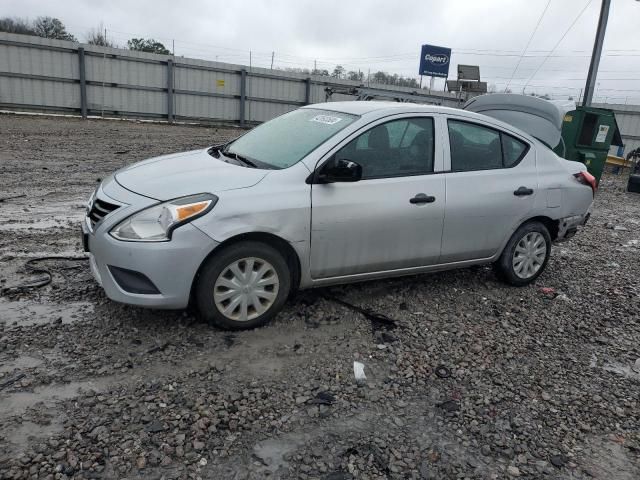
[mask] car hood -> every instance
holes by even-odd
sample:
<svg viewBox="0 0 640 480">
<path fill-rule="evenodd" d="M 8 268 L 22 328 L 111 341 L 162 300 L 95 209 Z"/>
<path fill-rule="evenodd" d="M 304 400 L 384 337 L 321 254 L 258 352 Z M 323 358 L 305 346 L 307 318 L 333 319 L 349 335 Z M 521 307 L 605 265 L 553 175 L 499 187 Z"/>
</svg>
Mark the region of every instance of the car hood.
<svg viewBox="0 0 640 480">
<path fill-rule="evenodd" d="M 123 187 L 138 194 L 158 200 L 164 201 L 183 196 L 200 193 L 215 193 L 223 191 L 250 187 L 258 183 L 269 173 L 265 170 L 249 168 L 227 163 L 208 154 L 208 149 L 204 149 L 156 157 L 133 164 L 116 172 L 115 179 Z"/>
</svg>

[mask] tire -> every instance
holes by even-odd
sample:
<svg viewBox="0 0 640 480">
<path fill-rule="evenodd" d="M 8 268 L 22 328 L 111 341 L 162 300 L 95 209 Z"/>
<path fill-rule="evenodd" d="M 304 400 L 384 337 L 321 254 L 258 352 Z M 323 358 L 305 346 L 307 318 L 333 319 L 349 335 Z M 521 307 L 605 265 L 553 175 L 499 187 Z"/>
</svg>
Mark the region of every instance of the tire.
<svg viewBox="0 0 640 480">
<path fill-rule="evenodd" d="M 202 269 L 196 283 L 196 303 L 198 311 L 203 319 L 223 329 L 232 330 L 252 329 L 267 324 L 282 308 L 291 290 L 291 274 L 284 256 L 276 249 L 264 243 L 252 241 L 245 241 L 228 246 L 208 259 Z M 254 274 L 250 280 L 247 279 L 247 269 L 251 269 Z"/>
<path fill-rule="evenodd" d="M 494 264 L 494 269 L 499 277 L 505 282 L 514 286 L 525 286 L 535 281 L 543 272 L 547 264 L 551 250 L 551 238 L 548 230 L 544 224 L 536 221 L 532 221 L 521 225 L 512 236 L 503 251 L 500 257 Z M 519 263 L 515 258 L 520 258 Z"/>
</svg>

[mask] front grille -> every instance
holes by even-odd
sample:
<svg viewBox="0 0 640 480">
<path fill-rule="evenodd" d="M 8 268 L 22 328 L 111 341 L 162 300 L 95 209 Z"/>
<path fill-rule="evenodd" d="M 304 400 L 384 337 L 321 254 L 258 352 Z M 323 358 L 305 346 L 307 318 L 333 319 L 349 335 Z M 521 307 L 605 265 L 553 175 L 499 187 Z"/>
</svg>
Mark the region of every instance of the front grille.
<svg viewBox="0 0 640 480">
<path fill-rule="evenodd" d="M 113 204 L 105 201 L 98 198 L 95 198 L 92 205 L 88 215 L 92 228 L 98 223 L 106 216 L 114 211 L 119 208 L 119 205 Z"/>
</svg>

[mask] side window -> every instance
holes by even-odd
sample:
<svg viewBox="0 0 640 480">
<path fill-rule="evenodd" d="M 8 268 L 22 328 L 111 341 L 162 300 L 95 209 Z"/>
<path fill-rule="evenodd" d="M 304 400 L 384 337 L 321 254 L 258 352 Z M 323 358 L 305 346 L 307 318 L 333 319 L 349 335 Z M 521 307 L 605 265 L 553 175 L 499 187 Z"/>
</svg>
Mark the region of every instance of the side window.
<svg viewBox="0 0 640 480">
<path fill-rule="evenodd" d="M 449 119 L 448 123 L 451 158 L 451 171 L 468 171 L 494 169 L 514 166 L 522 159 L 528 148 L 525 143 L 509 135 L 481 125 Z"/>
<path fill-rule="evenodd" d="M 448 121 L 451 158 L 451 169 L 454 171 L 465 171 L 491 169 L 502 167 L 502 151 L 500 135 L 497 131 L 475 124 L 451 120 Z"/>
<path fill-rule="evenodd" d="M 507 134 L 501 133 L 502 141 L 502 146 L 504 158 L 504 167 L 511 167 L 519 162 L 527 151 L 527 145 L 523 142 Z"/>
<path fill-rule="evenodd" d="M 417 175 L 433 172 L 434 146 L 434 123 L 432 118 L 419 117 L 397 120 L 378 125 L 357 137 L 336 153 L 336 159 L 343 159 L 355 161 L 362 166 L 364 179 Z"/>
</svg>

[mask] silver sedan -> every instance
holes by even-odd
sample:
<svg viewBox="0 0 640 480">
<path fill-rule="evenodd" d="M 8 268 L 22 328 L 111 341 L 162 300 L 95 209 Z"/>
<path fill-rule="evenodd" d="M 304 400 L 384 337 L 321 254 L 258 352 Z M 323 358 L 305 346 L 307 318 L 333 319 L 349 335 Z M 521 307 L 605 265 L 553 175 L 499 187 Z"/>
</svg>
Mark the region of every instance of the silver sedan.
<svg viewBox="0 0 640 480">
<path fill-rule="evenodd" d="M 305 106 L 265 123 L 224 145 L 149 159 L 124 168 L 103 181 L 89 200 L 83 238 L 93 274 L 111 300 L 155 308 L 182 309 L 193 303 L 204 318 L 227 329 L 254 328 L 274 318 L 292 292 L 301 289 L 492 263 L 498 276 L 513 286 L 524 286 L 534 281 L 546 267 L 553 242 L 569 238 L 587 219 L 596 186 L 583 164 L 560 159 L 545 143 L 509 124 L 481 114 L 433 106 L 376 102 L 347 102 Z"/>
</svg>

